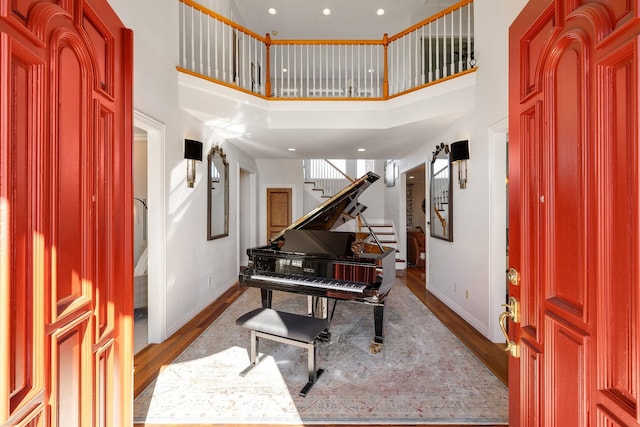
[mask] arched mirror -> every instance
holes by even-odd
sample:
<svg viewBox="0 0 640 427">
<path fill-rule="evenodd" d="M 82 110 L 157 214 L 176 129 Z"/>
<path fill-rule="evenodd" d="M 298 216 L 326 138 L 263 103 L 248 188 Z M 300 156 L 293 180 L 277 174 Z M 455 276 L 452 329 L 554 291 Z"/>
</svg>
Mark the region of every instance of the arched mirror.
<svg viewBox="0 0 640 427">
<path fill-rule="evenodd" d="M 436 146 L 430 167 L 430 236 L 449 241 L 453 241 L 453 229 L 452 225 L 453 213 L 451 170 L 451 163 L 449 155 L 449 145 L 442 143 Z"/>
<path fill-rule="evenodd" d="M 207 215 L 208 219 L 207 230 L 207 239 L 211 240 L 229 235 L 228 234 L 228 165 L 225 155 L 220 147 L 212 147 L 208 154 L 208 192 Z"/>
</svg>

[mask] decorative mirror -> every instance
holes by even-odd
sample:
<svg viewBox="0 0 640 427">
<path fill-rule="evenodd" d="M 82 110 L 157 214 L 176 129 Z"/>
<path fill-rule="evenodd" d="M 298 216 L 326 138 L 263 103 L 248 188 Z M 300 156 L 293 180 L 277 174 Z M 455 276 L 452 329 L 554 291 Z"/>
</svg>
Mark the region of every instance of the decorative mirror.
<svg viewBox="0 0 640 427">
<path fill-rule="evenodd" d="M 207 239 L 211 240 L 229 235 L 228 234 L 228 164 L 226 160 L 226 156 L 220 147 L 213 146 L 208 154 L 208 192 L 207 215 L 208 219 L 207 228 Z"/>
<path fill-rule="evenodd" d="M 431 237 L 437 238 L 449 241 L 453 241 L 453 229 L 452 225 L 453 213 L 451 172 L 451 163 L 449 155 L 449 146 L 442 143 L 436 146 L 430 167 L 430 233 Z"/>
</svg>

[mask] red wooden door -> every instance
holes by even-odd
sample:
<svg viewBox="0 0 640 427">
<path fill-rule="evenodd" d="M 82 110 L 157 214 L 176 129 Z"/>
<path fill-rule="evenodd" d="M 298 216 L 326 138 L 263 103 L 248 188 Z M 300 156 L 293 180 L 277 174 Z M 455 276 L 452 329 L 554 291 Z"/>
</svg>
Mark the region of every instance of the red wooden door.
<svg viewBox="0 0 640 427">
<path fill-rule="evenodd" d="M 510 294 L 520 302 L 519 323 L 509 322 L 511 339 L 519 346 L 519 358 L 510 357 L 510 426 L 640 426 L 640 301 L 639 262 L 638 85 L 639 34 L 638 3 L 625 0 L 531 0 L 510 28 L 510 234 L 510 264 L 521 276 L 508 286 Z"/>
<path fill-rule="evenodd" d="M 0 424 L 26 426 L 122 426 L 131 424 L 132 386 L 132 284 L 131 105 L 132 35 L 123 26 L 105 0 L 0 0 L 0 303 Z"/>
</svg>

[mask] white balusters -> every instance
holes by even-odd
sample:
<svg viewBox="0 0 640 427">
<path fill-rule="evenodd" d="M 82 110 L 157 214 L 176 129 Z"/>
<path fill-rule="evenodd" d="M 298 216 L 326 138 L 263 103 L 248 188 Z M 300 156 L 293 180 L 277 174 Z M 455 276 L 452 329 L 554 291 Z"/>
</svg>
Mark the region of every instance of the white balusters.
<svg viewBox="0 0 640 427">
<path fill-rule="evenodd" d="M 470 61 L 474 56 L 473 1 L 461 0 L 460 6 L 443 15 L 439 14 L 427 19 L 405 31 L 388 38 L 387 57 L 384 57 L 384 40 L 288 42 L 284 40 L 270 41 L 270 64 L 266 62 L 266 38 L 255 34 L 200 6 L 195 7 L 192 0 L 180 0 L 179 17 L 180 27 L 180 66 L 201 75 L 235 85 L 250 91 L 276 97 L 356 98 L 392 96 L 472 68 Z M 271 70 L 271 94 L 266 93 L 265 69 Z M 383 83 L 386 77 L 388 84 L 388 94 L 383 93 Z M 387 66 L 384 70 L 385 58 Z"/>
</svg>

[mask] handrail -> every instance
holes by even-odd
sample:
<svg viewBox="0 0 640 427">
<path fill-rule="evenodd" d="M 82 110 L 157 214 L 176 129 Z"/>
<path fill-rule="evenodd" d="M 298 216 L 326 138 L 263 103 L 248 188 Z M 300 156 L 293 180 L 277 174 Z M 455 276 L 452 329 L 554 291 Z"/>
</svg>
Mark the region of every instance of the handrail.
<svg viewBox="0 0 640 427">
<path fill-rule="evenodd" d="M 339 168 L 333 164 L 330 160 L 326 159 L 323 160 L 327 163 L 341 175 L 346 178 L 349 182 L 353 183 L 355 181 L 354 179 L 350 177 Z"/>
<path fill-rule="evenodd" d="M 385 100 L 423 88 L 435 83 L 476 71 L 474 55 L 473 16 L 473 0 L 462 0 L 442 11 L 390 37 L 385 33 L 381 39 L 352 40 L 272 40 L 270 34 L 262 36 L 191 0 L 178 0 L 180 4 L 180 62 L 178 70 L 261 97 L 282 100 Z"/>
<path fill-rule="evenodd" d="M 256 33 L 215 12 L 196 2 L 191 0 L 179 0 L 179 2 L 186 4 L 213 18 L 220 21 L 253 37 L 265 43 L 267 42 L 267 38 Z"/>
<path fill-rule="evenodd" d="M 433 207 L 434 211 L 439 220 L 440 221 L 443 228 L 443 236 L 446 237 L 447 225 L 447 220 L 441 215 L 436 206 Z"/>
<path fill-rule="evenodd" d="M 370 40 L 372 39 L 364 40 L 353 39 L 351 40 L 327 40 L 313 39 L 309 40 L 297 39 L 291 39 L 289 40 L 272 40 L 271 43 L 273 45 L 343 45 L 347 44 L 358 45 L 383 45 L 385 41 L 381 40 Z"/>
<path fill-rule="evenodd" d="M 475 0 L 462 0 L 457 3 L 440 12 L 433 15 L 392 36 L 388 38 L 390 43 L 391 42 L 401 38 L 416 30 L 449 14 L 454 11 L 459 9 L 473 2 Z"/>
</svg>

